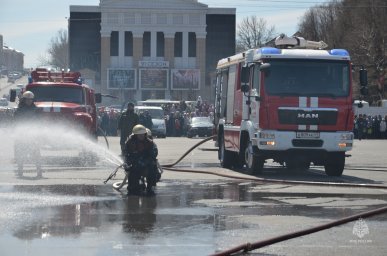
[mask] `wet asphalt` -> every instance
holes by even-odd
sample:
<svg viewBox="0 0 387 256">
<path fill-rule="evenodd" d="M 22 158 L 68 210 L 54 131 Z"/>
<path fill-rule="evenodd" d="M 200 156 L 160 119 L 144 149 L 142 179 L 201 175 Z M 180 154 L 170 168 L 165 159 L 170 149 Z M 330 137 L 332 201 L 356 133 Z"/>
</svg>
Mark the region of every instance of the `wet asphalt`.
<svg viewBox="0 0 387 256">
<path fill-rule="evenodd" d="M 104 167 L 82 168 L 46 165 L 43 179 L 35 179 L 33 165 L 23 179 L 15 178 L 10 163 L 3 163 L 2 168 L 3 177 L 0 181 L 0 255 L 161 255 L 206 255 L 248 242 L 254 242 L 318 225 L 364 211 L 386 206 L 387 195 L 385 190 L 375 189 L 299 186 L 264 184 L 205 175 L 172 173 L 166 171 L 156 189 L 156 196 L 127 196 L 124 189 L 120 192 L 113 189 L 110 183 L 105 186 L 102 182 L 111 171 Z M 380 215 L 364 220 L 368 231 L 361 237 L 356 234 L 354 222 L 307 236 L 287 241 L 254 251 L 250 255 L 386 255 L 387 215 Z M 373 162 L 376 171 L 347 170 L 343 177 L 334 179 L 325 177 L 320 168 L 312 168 L 308 173 L 289 175 L 280 167 L 268 167 L 262 177 L 275 178 L 386 184 L 385 170 L 386 160 L 379 157 L 379 162 Z M 180 166 L 214 170 L 221 172 L 226 171 L 217 167 L 216 152 L 196 150 Z M 194 141 L 183 139 L 158 140 L 161 152 L 160 161 L 169 163 Z M 371 158 L 359 148 L 354 153 L 355 157 L 350 166 L 364 167 Z M 241 170 L 226 172 L 238 174 Z M 114 181 L 121 180 L 119 175 Z M 213 145 L 206 144 L 207 149 Z M 379 147 L 379 143 L 372 146 Z"/>
</svg>

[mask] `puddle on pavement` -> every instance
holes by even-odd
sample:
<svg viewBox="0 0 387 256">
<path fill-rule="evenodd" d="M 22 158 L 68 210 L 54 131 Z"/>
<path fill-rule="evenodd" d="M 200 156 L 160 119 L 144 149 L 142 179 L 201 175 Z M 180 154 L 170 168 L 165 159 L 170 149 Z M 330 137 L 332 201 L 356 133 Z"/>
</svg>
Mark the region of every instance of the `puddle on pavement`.
<svg viewBox="0 0 387 256">
<path fill-rule="evenodd" d="M 62 255 L 75 252 L 79 255 L 154 255 L 173 255 L 177 254 L 192 255 L 206 255 L 214 252 L 220 247 L 230 247 L 231 242 L 256 240 L 260 237 L 265 237 L 265 233 L 271 236 L 285 227 L 291 232 L 300 227 L 310 226 L 357 213 L 360 209 L 355 207 L 362 198 L 370 198 L 373 203 L 364 205 L 361 210 L 376 208 L 386 203 L 386 196 L 376 195 L 346 194 L 342 195 L 314 193 L 305 194 L 259 191 L 253 183 L 220 182 L 216 183 L 195 183 L 170 181 L 161 183 L 155 197 L 127 197 L 108 186 L 64 185 L 38 186 L 0 186 L 0 201 L 2 208 L 0 215 L 0 246 L 3 255 L 52 255 L 52 251 L 59 248 Z M 387 218 L 379 218 L 384 224 Z M 279 217 L 284 217 L 282 221 L 278 221 Z M 304 203 L 315 200 L 315 203 Z"/>
</svg>

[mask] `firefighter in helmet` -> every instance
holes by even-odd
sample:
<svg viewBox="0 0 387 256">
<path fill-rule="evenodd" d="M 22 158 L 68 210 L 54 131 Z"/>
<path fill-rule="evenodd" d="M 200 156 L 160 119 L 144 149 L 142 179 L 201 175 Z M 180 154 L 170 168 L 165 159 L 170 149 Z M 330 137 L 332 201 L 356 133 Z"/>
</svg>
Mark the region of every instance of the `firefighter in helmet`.
<svg viewBox="0 0 387 256">
<path fill-rule="evenodd" d="M 15 142 L 15 158 L 17 165 L 17 174 L 19 177 L 23 176 L 23 168 L 24 164 L 29 157 L 35 163 L 37 170 L 37 177 L 40 178 L 42 177 L 41 159 L 39 144 L 36 138 L 27 131 L 23 131 L 24 135 L 24 139 L 17 138 Z M 22 95 L 17 108 L 14 114 L 14 118 L 16 126 L 21 129 L 26 126 L 30 127 L 32 121 L 36 121 L 39 114 L 38 109 L 34 103 L 34 96 L 33 92 L 29 91 L 25 91 Z"/>
<path fill-rule="evenodd" d="M 142 125 L 135 125 L 131 134 L 125 144 L 125 170 L 129 172 L 128 179 L 128 194 L 140 194 L 144 188 L 149 196 L 154 194 L 154 187 L 158 181 L 157 160 L 158 151 L 156 146 L 152 139 L 148 136 L 147 129 Z M 146 180 L 146 184 L 140 184 L 143 180 L 144 177 Z"/>
</svg>

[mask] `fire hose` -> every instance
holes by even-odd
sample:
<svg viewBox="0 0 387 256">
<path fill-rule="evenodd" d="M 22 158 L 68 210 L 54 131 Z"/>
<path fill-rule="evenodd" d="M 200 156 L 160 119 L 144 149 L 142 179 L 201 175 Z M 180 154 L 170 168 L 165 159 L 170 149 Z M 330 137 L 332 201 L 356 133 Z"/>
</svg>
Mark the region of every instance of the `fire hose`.
<svg viewBox="0 0 387 256">
<path fill-rule="evenodd" d="M 105 131 L 100 127 L 98 127 L 99 132 L 100 131 L 104 138 L 108 149 L 109 149 L 109 143 L 107 139 Z"/>
<path fill-rule="evenodd" d="M 173 163 L 164 165 L 160 165 L 159 162 L 157 162 L 158 168 L 161 172 L 162 174 L 162 170 L 167 168 L 172 167 L 176 165 L 180 162 L 192 151 L 199 146 L 208 141 L 214 138 L 214 136 L 210 137 L 209 137 L 201 141 L 193 146 L 176 161 Z M 125 171 L 125 176 L 123 180 L 121 182 L 117 182 L 113 183 L 113 188 L 117 190 L 119 190 L 126 184 L 127 184 L 128 173 L 126 172 Z M 110 179 L 111 179 L 115 177 L 119 169 L 123 168 L 123 165 L 125 164 L 120 164 L 122 165 L 117 166 L 114 170 L 104 182 L 105 185 Z"/>
<path fill-rule="evenodd" d="M 331 182 L 324 182 L 302 181 L 294 181 L 277 179 L 273 179 L 254 177 L 246 177 L 238 176 L 230 174 L 224 174 L 212 171 L 204 170 L 199 170 L 176 168 L 172 168 L 180 162 L 191 152 L 198 147 L 206 142 L 216 137 L 212 136 L 202 140 L 193 146 L 188 150 L 177 160 L 173 163 L 169 164 L 159 165 L 159 168 L 170 171 L 190 173 L 205 174 L 214 175 L 227 178 L 237 179 L 258 182 L 275 184 L 296 185 L 324 186 L 352 187 L 358 188 L 381 189 L 387 189 L 387 186 L 383 185 L 373 184 L 351 183 Z M 118 189 L 122 188 L 127 179 L 127 175 L 122 182 L 117 182 L 113 184 L 114 188 Z M 106 184 L 110 179 L 114 177 L 117 172 L 124 165 L 120 165 L 113 171 L 114 175 L 108 178 L 104 183 Z"/>
<path fill-rule="evenodd" d="M 159 166 L 159 168 L 170 171 L 179 172 L 216 175 L 221 177 L 245 180 L 256 182 L 276 184 L 301 185 L 322 186 L 351 187 L 373 189 L 387 189 L 387 186 L 375 184 L 344 183 L 332 182 L 293 181 L 276 179 L 272 179 L 253 177 L 243 177 L 234 175 L 218 173 L 216 172 L 204 170 L 197 170 L 176 168 L 172 168 L 183 160 L 189 153 L 202 144 L 214 138 L 214 135 L 201 141 L 193 146 L 181 156 L 178 160 L 173 163 Z M 220 256 L 231 255 L 241 251 L 246 252 L 254 250 L 283 241 L 303 236 L 341 225 L 361 218 L 366 218 L 385 213 L 387 212 L 387 207 L 383 207 L 377 209 L 350 216 L 318 226 L 303 230 L 256 242 L 243 244 L 227 250 L 213 254 L 212 256 Z M 122 182 L 117 182 L 113 184 L 113 187 L 118 190 L 122 188 L 126 184 L 128 175 L 126 174 Z M 114 177 L 119 169 L 123 167 L 123 164 L 116 168 L 104 183 L 106 184 L 110 179 Z"/>
<path fill-rule="evenodd" d="M 307 229 L 302 230 L 275 237 L 260 241 L 252 243 L 248 243 L 241 245 L 235 247 L 224 251 L 213 254 L 210 256 L 224 256 L 231 255 L 235 253 L 243 251 L 243 252 L 247 252 L 261 248 L 270 245 L 291 239 L 303 236 L 314 233 L 334 227 L 363 218 L 366 218 L 385 213 L 387 213 L 387 207 L 382 207 L 377 209 L 365 212 L 347 217 L 334 221 L 324 224 Z"/>
</svg>

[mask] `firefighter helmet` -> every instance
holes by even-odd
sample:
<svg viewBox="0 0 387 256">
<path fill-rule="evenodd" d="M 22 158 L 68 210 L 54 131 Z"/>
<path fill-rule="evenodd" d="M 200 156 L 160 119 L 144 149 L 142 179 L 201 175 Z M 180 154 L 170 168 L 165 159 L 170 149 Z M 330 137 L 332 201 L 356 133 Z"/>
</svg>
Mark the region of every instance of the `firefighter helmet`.
<svg viewBox="0 0 387 256">
<path fill-rule="evenodd" d="M 146 134 L 147 132 L 146 128 L 142 125 L 138 125 L 134 126 L 134 127 L 132 131 L 133 134 L 137 135 L 142 134 Z"/>
<path fill-rule="evenodd" d="M 22 94 L 22 98 L 29 99 L 34 99 L 34 94 L 30 91 L 26 91 Z"/>
</svg>

